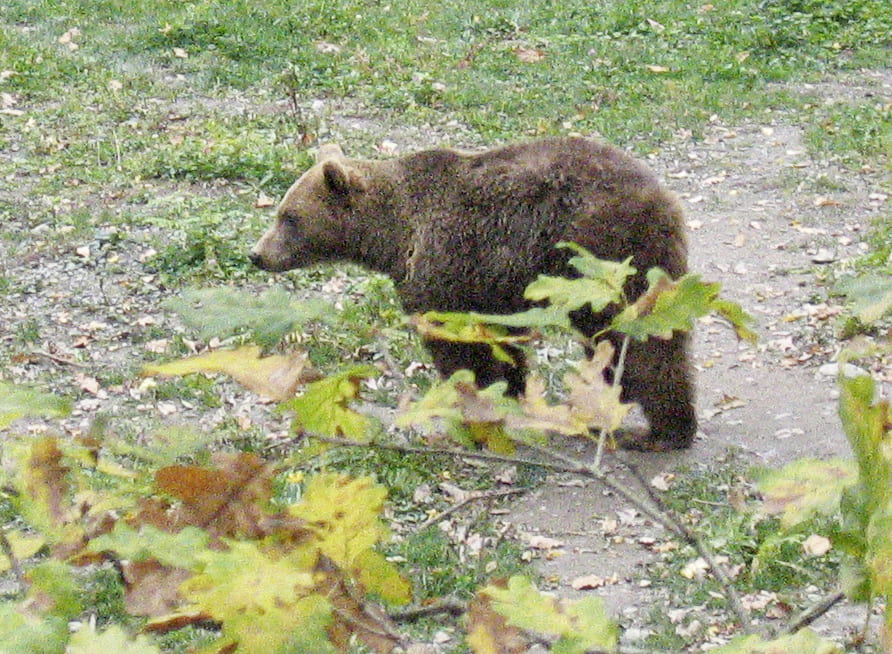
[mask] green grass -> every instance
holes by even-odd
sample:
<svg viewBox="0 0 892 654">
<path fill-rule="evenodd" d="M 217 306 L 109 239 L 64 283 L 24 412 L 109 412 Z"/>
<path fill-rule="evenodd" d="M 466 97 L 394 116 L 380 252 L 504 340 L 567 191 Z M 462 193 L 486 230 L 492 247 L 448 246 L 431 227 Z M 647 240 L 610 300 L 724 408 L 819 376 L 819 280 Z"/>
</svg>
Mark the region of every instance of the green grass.
<svg viewBox="0 0 892 654">
<path fill-rule="evenodd" d="M 418 1 L 389 4 L 312 1 L 296 4 L 270 0 L 263 2 L 130 3 L 86 2 L 9 2 L 0 13 L 5 26 L 3 67 L 17 72 L 6 84 L 32 98 L 50 100 L 53 87 L 63 83 L 101 103 L 120 119 L 151 109 L 137 97 L 145 92 L 184 95 L 183 80 L 218 98 L 232 88 L 281 97 L 290 90 L 302 99 L 353 97 L 419 122 L 457 117 L 486 139 L 566 130 L 595 131 L 622 142 L 667 139 L 675 129 L 697 127 L 714 112 L 731 121 L 756 107 L 769 107 L 784 100 L 765 83 L 813 78 L 829 72 L 885 65 L 892 31 L 892 12 L 884 0 L 827 3 L 814 0 L 739 1 L 698 6 L 676 1 L 651 5 L 573 0 L 556 5 L 546 2 L 481 4 L 466 0 L 435 7 Z M 70 27 L 80 28 L 74 53 L 55 41 Z M 112 78 L 124 84 L 119 92 L 108 91 Z M 523 52 L 536 52 L 535 61 L 524 61 Z"/>
</svg>

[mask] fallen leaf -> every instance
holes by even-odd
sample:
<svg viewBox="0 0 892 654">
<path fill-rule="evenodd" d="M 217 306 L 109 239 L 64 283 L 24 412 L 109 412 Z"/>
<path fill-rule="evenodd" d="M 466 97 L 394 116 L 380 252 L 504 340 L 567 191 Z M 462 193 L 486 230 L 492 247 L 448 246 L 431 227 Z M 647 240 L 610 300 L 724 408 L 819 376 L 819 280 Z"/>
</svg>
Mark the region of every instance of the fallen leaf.
<svg viewBox="0 0 892 654">
<path fill-rule="evenodd" d="M 545 57 L 545 53 L 541 50 L 533 48 L 518 47 L 513 51 L 519 61 L 523 63 L 536 63 L 543 60 Z"/>
<path fill-rule="evenodd" d="M 651 486 L 657 490 L 665 492 L 669 490 L 671 482 L 675 479 L 675 475 L 672 473 L 662 473 L 652 478 L 650 482 Z"/>
<path fill-rule="evenodd" d="M 315 45 L 317 51 L 324 54 L 339 54 L 342 50 L 341 46 L 333 43 L 322 41 L 318 41 Z"/>
<path fill-rule="evenodd" d="M 145 349 L 149 352 L 157 354 L 162 354 L 166 352 L 168 348 L 170 343 L 169 339 L 157 339 L 149 341 L 145 344 Z"/>
<path fill-rule="evenodd" d="M 570 581 L 570 586 L 576 590 L 585 590 L 598 588 L 610 585 L 614 585 L 618 583 L 618 578 L 615 574 L 610 577 L 603 577 L 599 575 L 592 574 L 578 577 Z"/>
<path fill-rule="evenodd" d="M 173 53 L 176 58 L 186 59 L 189 56 L 187 51 L 183 48 L 175 47 L 173 49 Z"/>
<path fill-rule="evenodd" d="M 816 557 L 817 556 L 822 556 L 828 552 L 829 552 L 832 547 L 830 540 L 828 538 L 815 534 L 813 534 L 806 538 L 802 545 L 803 552 L 808 556 Z"/>
<path fill-rule="evenodd" d="M 555 549 L 563 547 L 564 543 L 559 540 L 545 536 L 537 535 L 533 535 L 526 538 L 528 545 L 535 549 L 546 550 Z"/>
<path fill-rule="evenodd" d="M 93 395 L 99 394 L 100 389 L 100 384 L 95 378 L 87 376 L 81 373 L 77 373 L 73 376 L 81 389 Z"/>
<path fill-rule="evenodd" d="M 647 65 L 647 69 L 651 72 L 656 73 L 666 73 L 671 70 L 667 67 L 659 65 Z"/>
<path fill-rule="evenodd" d="M 265 208 L 275 206 L 276 203 L 274 199 L 268 196 L 261 192 L 258 196 L 255 202 L 255 208 Z"/>
<path fill-rule="evenodd" d="M 687 579 L 702 579 L 706 574 L 709 568 L 709 565 L 704 558 L 700 557 L 687 563 L 680 572 L 681 575 Z"/>
</svg>

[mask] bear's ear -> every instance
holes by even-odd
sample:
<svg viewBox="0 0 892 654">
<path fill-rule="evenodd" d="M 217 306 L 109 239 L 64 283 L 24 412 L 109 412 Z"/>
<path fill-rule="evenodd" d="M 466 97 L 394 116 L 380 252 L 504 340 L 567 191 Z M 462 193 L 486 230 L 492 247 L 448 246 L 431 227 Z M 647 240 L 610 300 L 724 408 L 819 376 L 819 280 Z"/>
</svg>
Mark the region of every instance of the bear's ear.
<svg viewBox="0 0 892 654">
<path fill-rule="evenodd" d="M 316 157 L 316 162 L 320 163 L 327 160 L 343 157 L 343 152 L 340 146 L 336 144 L 326 144 L 319 147 Z"/>
<path fill-rule="evenodd" d="M 344 166 L 336 161 L 330 160 L 323 163 L 323 175 L 327 185 L 336 194 L 346 195 L 353 191 L 362 191 L 366 190 L 366 186 L 365 181 L 360 174 L 356 171 Z"/>
</svg>

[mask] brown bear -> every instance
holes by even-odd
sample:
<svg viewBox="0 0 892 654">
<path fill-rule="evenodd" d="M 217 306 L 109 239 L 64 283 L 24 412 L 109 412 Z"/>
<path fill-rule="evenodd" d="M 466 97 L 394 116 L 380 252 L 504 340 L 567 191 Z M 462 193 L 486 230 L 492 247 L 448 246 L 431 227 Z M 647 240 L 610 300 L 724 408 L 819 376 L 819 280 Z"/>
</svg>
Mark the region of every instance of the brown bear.
<svg viewBox="0 0 892 654">
<path fill-rule="evenodd" d="M 646 289 L 645 271 L 657 265 L 675 279 L 687 271 L 683 215 L 678 203 L 647 168 L 617 148 L 588 139 L 568 137 L 546 139 L 474 153 L 435 149 L 381 161 L 349 159 L 333 144 L 321 147 L 315 164 L 294 183 L 278 207 L 276 222 L 261 238 L 249 256 L 258 267 L 271 271 L 283 271 L 325 261 L 348 260 L 391 277 L 406 311 L 471 311 L 506 314 L 528 309 L 522 293 L 539 274 L 573 276 L 566 262 L 571 253 L 554 245 L 562 241 L 576 242 L 600 258 L 619 261 L 629 257 L 639 272 L 628 281 L 627 294 L 633 300 Z M 650 424 L 650 436 L 631 440 L 625 446 L 650 449 L 675 449 L 689 446 L 697 430 L 691 374 L 687 353 L 689 335 L 677 332 L 670 340 L 651 339 L 629 345 L 623 379 L 623 399 L 639 402 Z M 440 372 L 446 376 L 463 367 L 473 370 L 481 387 L 504 378 L 512 395 L 523 393 L 526 367 L 520 350 L 513 350 L 516 367 L 494 360 L 489 347 L 428 340 L 427 345 Z M 609 309 L 600 315 L 585 310 L 574 313 L 574 326 L 589 336 L 600 330 L 613 315 Z M 618 346 L 620 335 L 609 336 Z"/>
</svg>

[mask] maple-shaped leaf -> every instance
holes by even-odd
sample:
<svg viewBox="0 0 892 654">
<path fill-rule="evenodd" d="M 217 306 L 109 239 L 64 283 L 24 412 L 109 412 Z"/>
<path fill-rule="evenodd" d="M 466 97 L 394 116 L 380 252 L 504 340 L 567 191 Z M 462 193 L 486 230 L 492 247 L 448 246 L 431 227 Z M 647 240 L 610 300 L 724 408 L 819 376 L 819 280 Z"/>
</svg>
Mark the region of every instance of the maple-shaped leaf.
<svg viewBox="0 0 892 654">
<path fill-rule="evenodd" d="M 576 370 L 566 374 L 564 380 L 568 393 L 567 401 L 557 404 L 549 404 L 545 397 L 545 383 L 538 377 L 532 374 L 528 379 L 526 389 L 520 404 L 523 414 L 507 416 L 507 426 L 514 428 L 540 429 L 568 435 L 588 435 L 593 431 L 606 430 L 611 433 L 617 430 L 631 409 L 632 404 L 625 404 L 620 401 L 621 388 L 607 383 L 603 373 L 612 363 L 614 349 L 608 341 L 602 341 L 598 345 L 592 357 L 579 363 Z"/>
<path fill-rule="evenodd" d="M 76 579 L 74 569 L 60 560 L 52 559 L 47 559 L 30 569 L 27 573 L 27 579 L 30 585 L 28 589 L 27 602 L 33 607 L 40 607 L 45 616 L 53 616 L 67 621 L 77 618 L 84 609 L 82 600 L 83 596 L 83 590 Z"/>
<path fill-rule="evenodd" d="M 857 483 L 857 472 L 852 460 L 835 459 L 831 460 L 799 459 L 779 470 L 763 470 L 758 473 L 758 486 L 764 501 L 759 511 L 767 515 L 781 515 L 781 523 L 784 528 L 788 529 L 817 515 L 831 515 L 839 509 L 842 494 L 845 489 Z"/>
<path fill-rule="evenodd" d="M 526 287 L 523 297 L 532 301 L 548 301 L 552 307 L 568 313 L 589 305 L 592 311 L 598 313 L 611 304 L 623 302 L 623 291 L 626 280 L 637 271 L 631 264 L 631 257 L 622 262 L 614 262 L 597 259 L 585 250 L 573 244 L 562 244 L 577 251 L 579 255 L 571 258 L 568 263 L 577 269 L 583 276 L 573 279 L 541 275 Z"/>
<path fill-rule="evenodd" d="M 380 376 L 380 371 L 373 366 L 358 366 L 309 384 L 302 395 L 283 404 L 283 409 L 293 410 L 295 414 L 294 425 L 296 431 L 302 430 L 314 434 L 331 437 L 344 437 L 359 441 L 367 439 L 373 422 L 369 417 L 350 408 L 349 404 L 358 398 L 361 380 Z"/>
<path fill-rule="evenodd" d="M 380 518 L 388 490 L 367 477 L 356 478 L 334 473 L 321 473 L 309 479 L 300 502 L 289 507 L 291 514 L 305 521 L 308 527 L 316 536 L 315 546 L 327 557 L 346 570 L 352 570 L 358 557 L 381 541 L 389 533 Z"/>
<path fill-rule="evenodd" d="M 413 403 L 396 417 L 395 424 L 399 427 L 422 426 L 432 426 L 434 419 L 445 419 L 459 423 L 462 419 L 462 413 L 459 404 L 459 394 L 456 385 L 461 383 L 471 385 L 476 381 L 473 371 L 463 369 L 452 374 L 449 379 L 437 383 L 419 400 Z"/>
<path fill-rule="evenodd" d="M 51 437 L 42 437 L 32 443 L 27 454 L 21 457 L 24 462 L 19 472 L 20 479 L 17 485 L 21 491 L 15 498 L 16 505 L 25 520 L 41 533 L 52 541 L 56 541 L 62 537 L 69 507 L 67 500 L 70 487 L 68 476 L 69 468 L 63 461 L 64 457 L 56 439 Z"/>
<path fill-rule="evenodd" d="M 375 550 L 367 549 L 359 554 L 355 559 L 354 564 L 359 574 L 358 578 L 366 592 L 376 595 L 390 604 L 407 604 L 411 599 L 411 584 L 400 573 L 396 566 Z"/>
<path fill-rule="evenodd" d="M 148 637 L 141 635 L 131 638 L 118 626 L 114 625 L 105 630 L 101 634 L 86 626 L 75 632 L 69 642 L 64 654 L 108 654 L 114 652 L 118 652 L 130 654 L 161 654 L 161 649 L 154 645 Z"/>
<path fill-rule="evenodd" d="M 157 471 L 155 477 L 158 489 L 181 500 L 177 508 L 160 517 L 164 522 L 154 525 L 163 529 L 193 525 L 206 530 L 216 536 L 233 536 L 262 537 L 265 533 L 264 525 L 265 519 L 264 507 L 268 505 L 272 492 L 273 468 L 255 455 L 245 453 L 233 454 L 217 453 L 211 459 L 217 466 L 210 468 L 195 466 L 168 466 Z"/>
<path fill-rule="evenodd" d="M 229 541 L 227 551 L 204 550 L 199 554 L 203 560 L 202 571 L 184 582 L 181 587 L 181 593 L 194 609 L 202 611 L 221 623 L 223 638 L 238 642 L 238 651 L 250 654 L 287 651 L 285 646 L 295 637 L 310 638 L 321 646 L 328 641 L 325 629 L 330 618 L 330 607 L 324 598 L 313 594 L 315 585 L 313 571 L 301 568 L 290 558 L 272 555 L 253 542 Z"/>
<path fill-rule="evenodd" d="M 876 595 L 885 596 L 888 600 L 892 595 L 892 500 L 884 509 L 878 510 L 872 515 L 866 533 L 867 548 L 865 561 L 870 577 L 872 589 Z M 892 615 L 887 609 L 887 618 Z"/>
<path fill-rule="evenodd" d="M 306 352 L 294 352 L 287 355 L 275 355 L 262 357 L 259 346 L 244 346 L 233 350 L 218 350 L 163 364 L 148 365 L 143 368 L 142 374 L 146 376 L 180 376 L 196 373 L 224 373 L 250 390 L 266 397 L 279 401 L 283 401 L 293 397 L 296 390 L 300 385 L 319 377 L 309 365 Z"/>
<path fill-rule="evenodd" d="M 568 392 L 567 401 L 577 419 L 583 420 L 592 430 L 606 430 L 611 433 L 617 430 L 631 409 L 632 404 L 625 404 L 620 401 L 621 387 L 606 383 L 605 370 L 612 365 L 614 349 L 609 341 L 601 341 L 597 346 L 591 358 L 579 362 L 575 372 L 569 372 L 564 379 Z"/>
<path fill-rule="evenodd" d="M 388 616 L 379 606 L 365 602 L 354 583 L 345 579 L 334 570 L 329 569 L 330 562 L 323 557 L 320 562 L 320 566 L 325 572 L 317 592 L 331 603 L 333 620 L 327 631 L 332 645 L 340 652 L 354 651 L 353 645 L 358 641 L 379 654 L 393 654 L 401 643 L 396 627 Z M 312 648 L 303 651 L 317 651 Z"/>
<path fill-rule="evenodd" d="M 746 313 L 740 305 L 720 297 L 717 297 L 711 304 L 711 310 L 730 323 L 738 339 L 753 343 L 758 342 L 758 336 L 751 326 L 756 322 L 750 314 Z"/>
<path fill-rule="evenodd" d="M 127 611 L 130 615 L 152 617 L 162 616 L 179 609 L 182 604 L 180 589 L 182 583 L 193 575 L 190 571 L 174 565 L 165 565 L 153 559 L 138 561 L 123 560 L 119 562 L 123 580 L 125 584 L 125 593 L 124 600 Z"/>
<path fill-rule="evenodd" d="M 615 317 L 610 328 L 642 341 L 652 336 L 668 340 L 674 331 L 689 331 L 696 319 L 710 313 L 718 296 L 720 284 L 700 282 L 700 276 L 688 274 L 674 281 L 660 268 L 652 268 L 647 275 L 649 286 L 647 291 Z"/>
<path fill-rule="evenodd" d="M 26 416 L 37 416 L 58 417 L 66 415 L 70 412 L 71 406 L 70 401 L 50 394 L 40 392 L 33 389 L 0 381 L 0 430 L 8 427 L 13 421 Z"/>
<path fill-rule="evenodd" d="M 65 651 L 65 646 L 69 638 L 68 620 L 61 618 L 46 618 L 35 614 L 28 610 L 31 606 L 4 601 L 0 606 L 0 652 L 15 654 L 59 654 Z"/>
<path fill-rule="evenodd" d="M 853 600 L 892 594 L 892 407 L 887 400 L 876 400 L 875 382 L 870 376 L 846 377 L 841 375 L 838 381 L 840 388 L 840 415 L 844 430 L 853 449 L 858 468 L 859 484 L 848 489 L 841 503 L 844 531 L 848 551 L 858 557 L 855 564 L 848 569 L 854 573 L 849 576 L 846 592 Z M 892 629 L 892 611 L 886 608 L 887 629 Z"/>
<path fill-rule="evenodd" d="M 193 526 L 187 526 L 175 533 L 166 532 L 150 524 L 141 525 L 137 530 L 122 521 L 118 521 L 111 532 L 93 538 L 86 549 L 97 553 L 107 551 L 114 552 L 118 558 L 138 562 L 154 559 L 163 564 L 188 569 L 194 568 L 197 562 L 196 554 L 209 546 L 210 539 L 207 532 Z"/>
<path fill-rule="evenodd" d="M 317 300 L 313 301 L 295 302 L 284 289 L 276 288 L 257 294 L 230 288 L 212 288 L 208 289 L 191 289 L 184 291 L 182 298 L 172 298 L 165 303 L 166 307 L 179 313 L 188 325 L 199 330 L 200 337 L 206 340 L 214 336 L 222 336 L 247 330 L 252 332 L 254 342 L 265 348 L 270 348 L 279 342 L 288 334 L 307 322 L 328 318 L 334 314 L 331 304 Z"/>
<path fill-rule="evenodd" d="M 450 435 L 465 446 L 484 445 L 493 451 L 508 454 L 513 453 L 513 442 L 505 432 L 506 418 L 510 413 L 518 411 L 515 399 L 505 396 L 506 384 L 501 381 L 484 389 L 478 389 L 474 382 L 474 372 L 467 370 L 458 370 L 448 379 L 435 385 L 418 401 L 413 404 L 397 417 L 396 424 L 404 427 L 413 425 L 432 426 L 435 420 L 442 421 Z"/>
<path fill-rule="evenodd" d="M 768 641 L 757 635 L 737 636 L 729 644 L 710 650 L 716 654 L 842 654 L 843 650 L 840 646 L 833 642 L 822 638 L 809 628 L 804 628 L 791 635 L 784 636 Z"/>
<path fill-rule="evenodd" d="M 438 312 L 432 311 L 424 314 L 411 316 L 410 323 L 421 337 L 428 339 L 465 343 L 480 343 L 490 345 L 494 358 L 513 365 L 514 360 L 503 346 L 528 341 L 530 337 L 524 334 L 512 334 L 500 324 L 494 324 L 490 318 L 498 319 L 498 316 L 489 316 L 482 314 L 451 312 Z"/>
<path fill-rule="evenodd" d="M 603 600 L 599 598 L 592 598 L 578 602 L 561 602 L 538 591 L 528 579 L 518 576 L 509 578 L 506 589 L 488 585 L 479 593 L 490 597 L 493 610 L 505 617 L 508 625 L 533 633 L 557 638 L 552 650 L 564 654 L 583 654 L 592 650 L 610 652 L 615 651 L 618 645 L 619 629 L 615 622 L 609 619 Z"/>
<path fill-rule="evenodd" d="M 509 427 L 515 429 L 528 429 L 548 431 L 566 435 L 582 435 L 588 432 L 588 425 L 574 415 L 570 406 L 564 403 L 552 404 L 548 402 L 545 382 L 537 373 L 533 373 L 528 376 L 524 394 L 520 400 L 521 414 L 508 416 L 505 421 Z"/>
<path fill-rule="evenodd" d="M 15 529 L 10 529 L 4 532 L 11 549 L 13 557 L 17 562 L 32 557 L 46 544 L 46 540 L 39 534 L 27 534 Z M 0 572 L 5 572 L 11 568 L 12 564 L 4 551 L 0 551 Z"/>
<path fill-rule="evenodd" d="M 467 642 L 474 654 L 523 654 L 530 649 L 531 641 L 520 628 L 509 626 L 505 617 L 493 609 L 491 598 L 484 594 L 480 593 L 469 603 L 467 619 Z M 505 582 L 497 582 L 497 586 L 504 587 Z"/>
<path fill-rule="evenodd" d="M 840 416 L 844 430 L 855 455 L 858 466 L 858 475 L 865 493 L 865 505 L 868 515 L 892 502 L 892 407 L 887 400 L 875 401 L 875 383 L 870 376 L 847 377 L 840 375 L 838 382 L 840 389 Z"/>
</svg>

